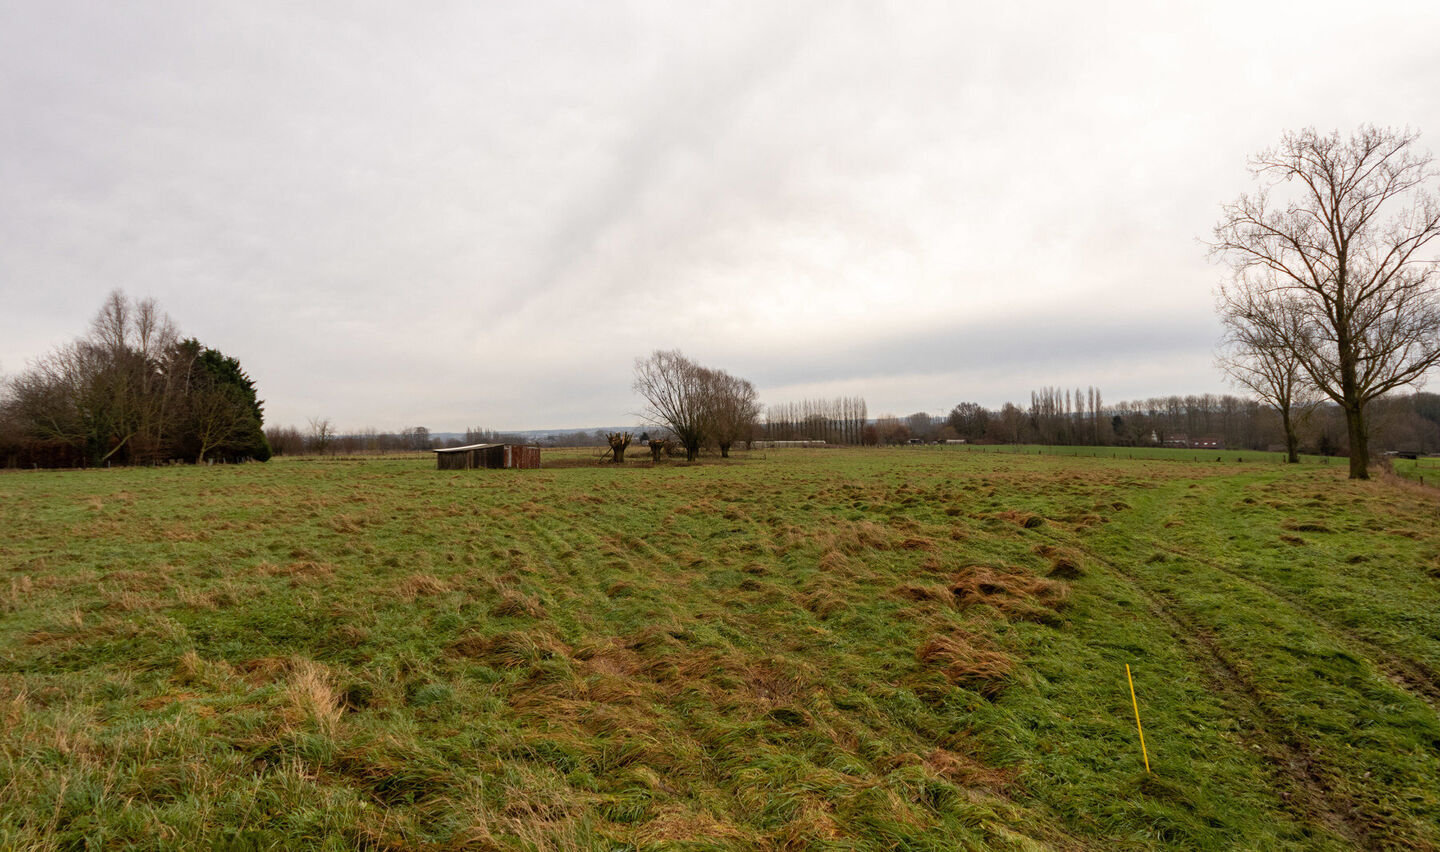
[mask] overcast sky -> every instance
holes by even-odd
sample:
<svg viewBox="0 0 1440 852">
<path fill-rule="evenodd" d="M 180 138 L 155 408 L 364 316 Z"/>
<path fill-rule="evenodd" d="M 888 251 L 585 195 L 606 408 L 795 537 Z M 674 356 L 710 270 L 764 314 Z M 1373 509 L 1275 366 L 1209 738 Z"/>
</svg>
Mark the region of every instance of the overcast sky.
<svg viewBox="0 0 1440 852">
<path fill-rule="evenodd" d="M 967 399 L 994 407 L 1043 385 L 1098 385 L 1107 400 L 1226 390 L 1213 364 L 1214 289 L 1225 273 L 1203 248 L 1223 204 L 1253 186 L 1245 160 L 1289 129 L 1408 124 L 1440 151 L 1440 5 L 1433 3 L 736 3 L 110 3 L 0 0 L 0 371 L 9 374 L 84 331 L 108 290 L 157 299 L 185 333 L 238 358 L 258 384 L 270 423 L 302 425 L 316 415 L 347 428 L 545 428 L 632 424 L 640 403 L 630 389 L 634 357 L 666 347 L 755 381 L 765 402 L 859 393 L 877 413 L 939 412 Z"/>
</svg>

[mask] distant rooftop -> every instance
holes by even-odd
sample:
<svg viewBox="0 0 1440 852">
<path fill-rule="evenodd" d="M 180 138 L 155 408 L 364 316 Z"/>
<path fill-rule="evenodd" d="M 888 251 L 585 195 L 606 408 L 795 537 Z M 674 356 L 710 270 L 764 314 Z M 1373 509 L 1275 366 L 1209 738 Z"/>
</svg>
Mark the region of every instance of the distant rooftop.
<svg viewBox="0 0 1440 852">
<path fill-rule="evenodd" d="M 504 444 L 496 443 L 483 443 L 457 447 L 433 449 L 432 452 L 439 453 L 450 453 L 490 448 L 504 446 Z"/>
</svg>

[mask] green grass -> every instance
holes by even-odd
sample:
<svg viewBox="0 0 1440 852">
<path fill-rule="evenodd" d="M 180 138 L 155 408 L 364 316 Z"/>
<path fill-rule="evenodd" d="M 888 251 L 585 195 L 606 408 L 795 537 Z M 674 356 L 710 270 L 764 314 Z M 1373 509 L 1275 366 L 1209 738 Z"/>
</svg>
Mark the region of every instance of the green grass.
<svg viewBox="0 0 1440 852">
<path fill-rule="evenodd" d="M 1390 462 L 1396 474 L 1405 478 L 1430 486 L 1440 487 L 1440 457 L 1423 457 L 1416 459 L 1408 459 L 1392 458 Z"/>
<path fill-rule="evenodd" d="M 758 453 L 729 463 L 593 466 L 579 463 L 540 471 L 435 472 L 429 459 L 273 462 L 263 466 L 0 474 L 0 848 L 664 849 L 1433 848 L 1440 844 L 1440 516 L 1429 491 L 1345 480 L 1344 465 L 1193 461 L 988 453 L 939 447 Z M 1153 773 L 1141 762 L 1124 667 L 1133 667 Z"/>
<path fill-rule="evenodd" d="M 944 450 L 980 453 L 1008 453 L 1026 455 L 1043 455 L 1153 461 L 1165 460 L 1198 463 L 1261 463 L 1284 464 L 1286 457 L 1285 453 L 1248 450 L 1189 449 L 1168 447 L 1068 446 L 1059 446 L 1020 444 L 966 444 L 962 445 L 945 445 Z M 1346 465 L 1346 459 L 1320 455 L 1300 454 L 1300 463 L 1328 465 Z"/>
</svg>

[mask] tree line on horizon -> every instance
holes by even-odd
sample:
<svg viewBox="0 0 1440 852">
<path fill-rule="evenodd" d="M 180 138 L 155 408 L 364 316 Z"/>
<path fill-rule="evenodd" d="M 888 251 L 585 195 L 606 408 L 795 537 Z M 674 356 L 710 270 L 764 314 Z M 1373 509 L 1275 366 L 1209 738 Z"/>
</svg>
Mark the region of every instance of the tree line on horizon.
<svg viewBox="0 0 1440 852">
<path fill-rule="evenodd" d="M 1287 431 L 1275 406 L 1254 399 L 1225 394 L 1175 395 L 1091 407 L 1074 403 L 1089 398 L 1078 389 L 1066 400 L 1066 393 L 1054 387 L 1032 392 L 1028 408 L 1010 402 L 995 410 L 970 402 L 958 404 L 944 417 L 918 412 L 905 417 L 882 415 L 873 424 L 875 442 L 885 444 L 961 440 L 973 443 L 1072 446 L 1187 446 L 1212 442 L 1223 448 L 1285 452 Z M 1380 447 L 1426 453 L 1440 452 L 1440 395 L 1418 392 L 1379 399 L 1372 408 L 1372 442 Z M 1295 418 L 1294 431 L 1300 452 L 1322 455 L 1347 455 L 1349 450 L 1343 413 L 1335 405 L 1317 404 Z"/>
<path fill-rule="evenodd" d="M 749 445 L 766 441 L 822 442 L 838 446 L 876 446 L 963 440 L 969 443 L 1139 447 L 1175 445 L 1212 441 L 1231 449 L 1284 451 L 1287 436 L 1277 409 L 1261 400 L 1226 394 L 1172 395 L 1106 404 L 1099 389 L 1044 387 L 1031 392 L 1028 406 L 1008 402 L 993 410 L 975 402 L 960 402 L 944 415 L 917 412 L 904 416 L 885 413 L 873 418 L 864 417 L 864 397 L 802 400 L 763 407 L 764 412 L 736 442 Z M 306 430 L 291 426 L 266 427 L 267 441 L 276 455 L 356 455 L 416 452 L 479 443 L 539 443 L 549 447 L 606 447 L 609 432 L 603 429 L 566 431 L 537 441 L 535 436 L 471 427 L 460 437 L 441 438 L 423 425 L 390 432 L 369 428 L 337 433 L 328 420 L 314 419 Z M 1440 452 L 1440 395 L 1419 392 L 1380 400 L 1374 408 L 1372 441 L 1379 447 L 1428 453 Z M 1348 451 L 1343 414 L 1333 405 L 1318 404 L 1297 418 L 1298 449 L 1313 455 L 1345 455 Z M 649 424 L 647 438 L 672 439 L 669 428 Z M 703 441 L 699 451 L 720 452 L 715 443 Z"/>
<path fill-rule="evenodd" d="M 115 464 L 263 460 L 272 456 L 262 430 L 263 406 L 253 382 L 237 360 L 180 333 L 154 300 L 133 301 L 116 289 L 106 299 L 86 334 L 38 359 L 28 369 L 0 384 L 0 467 L 82 467 Z"/>
</svg>

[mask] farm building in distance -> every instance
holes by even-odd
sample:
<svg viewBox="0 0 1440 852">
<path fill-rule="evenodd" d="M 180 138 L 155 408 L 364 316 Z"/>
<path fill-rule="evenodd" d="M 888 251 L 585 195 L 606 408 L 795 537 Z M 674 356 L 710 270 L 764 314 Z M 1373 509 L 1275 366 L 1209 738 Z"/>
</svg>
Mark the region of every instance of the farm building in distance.
<svg viewBox="0 0 1440 852">
<path fill-rule="evenodd" d="M 499 469 L 505 468 L 522 469 L 540 468 L 540 447 L 512 444 L 476 444 L 435 450 L 438 470 Z"/>
</svg>

